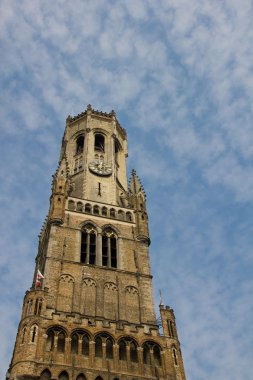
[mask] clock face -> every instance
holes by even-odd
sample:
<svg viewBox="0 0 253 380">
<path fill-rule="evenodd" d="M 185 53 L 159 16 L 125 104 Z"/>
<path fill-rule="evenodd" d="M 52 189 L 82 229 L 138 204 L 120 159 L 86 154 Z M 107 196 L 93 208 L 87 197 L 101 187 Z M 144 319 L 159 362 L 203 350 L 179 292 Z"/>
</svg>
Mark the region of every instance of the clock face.
<svg viewBox="0 0 253 380">
<path fill-rule="evenodd" d="M 108 165 L 106 164 L 102 161 L 97 160 L 89 163 L 89 167 L 90 171 L 98 175 L 103 176 L 110 176 L 112 173 L 112 168 Z"/>
</svg>

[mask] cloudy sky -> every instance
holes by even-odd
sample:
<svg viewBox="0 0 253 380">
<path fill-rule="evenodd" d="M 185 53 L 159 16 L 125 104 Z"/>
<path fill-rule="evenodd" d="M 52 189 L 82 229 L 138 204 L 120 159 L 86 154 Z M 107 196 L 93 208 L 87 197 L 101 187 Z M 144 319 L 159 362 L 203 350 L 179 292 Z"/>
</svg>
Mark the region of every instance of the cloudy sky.
<svg viewBox="0 0 253 380">
<path fill-rule="evenodd" d="M 1 0 L 0 6 L 1 90 L 0 95 L 1 141 L 1 228 L 0 279 L 1 283 L 0 344 L 0 378 L 4 378 L 11 357 L 24 294 L 31 285 L 39 231 L 48 210 L 51 179 L 58 163 L 60 143 L 67 115 L 75 115 L 85 110 L 89 102 L 96 109 L 108 112 L 114 109 L 123 127 L 127 129 L 129 145 L 128 169 L 135 168 L 145 188 L 148 198 L 151 240 L 151 256 L 154 279 L 154 288 L 157 305 L 161 288 L 163 300 L 175 310 L 186 372 L 187 380 L 252 380 L 253 341 L 253 253 L 253 113 L 253 3 L 249 0 L 75 0 L 71 2 L 66 0 Z"/>
</svg>

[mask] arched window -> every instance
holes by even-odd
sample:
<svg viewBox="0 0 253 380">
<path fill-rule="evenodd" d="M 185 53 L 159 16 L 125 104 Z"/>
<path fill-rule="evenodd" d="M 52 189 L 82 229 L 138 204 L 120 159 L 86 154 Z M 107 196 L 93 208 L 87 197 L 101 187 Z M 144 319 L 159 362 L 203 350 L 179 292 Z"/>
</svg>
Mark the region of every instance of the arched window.
<svg viewBox="0 0 253 380">
<path fill-rule="evenodd" d="M 108 229 L 103 232 L 102 237 L 102 266 L 117 268 L 117 243 L 116 234 L 110 229 Z"/>
<path fill-rule="evenodd" d="M 172 348 L 172 354 L 175 367 L 176 366 L 178 365 L 177 355 L 177 351 L 175 347 Z"/>
<path fill-rule="evenodd" d="M 96 336 L 95 343 L 95 356 L 98 357 L 102 357 L 102 340 L 100 336 L 98 336 L 97 338 Z"/>
<path fill-rule="evenodd" d="M 121 210 L 119 210 L 118 213 L 118 217 L 120 220 L 124 220 L 124 212 Z"/>
<path fill-rule="evenodd" d="M 85 204 L 85 212 L 87 213 L 91 213 L 91 205 L 89 204 Z"/>
<path fill-rule="evenodd" d="M 52 351 L 54 346 L 54 337 L 55 335 L 53 330 L 50 330 L 47 334 L 46 350 L 47 351 Z"/>
<path fill-rule="evenodd" d="M 76 154 L 81 154 L 83 152 L 84 144 L 84 136 L 79 136 L 76 140 Z"/>
<path fill-rule="evenodd" d="M 111 218 L 115 218 L 116 216 L 116 214 L 115 209 L 111 208 L 113 209 L 110 209 L 110 216 Z"/>
<path fill-rule="evenodd" d="M 32 326 L 31 331 L 31 342 L 33 342 L 34 343 L 36 339 L 37 331 L 37 326 Z"/>
<path fill-rule="evenodd" d="M 61 331 L 58 335 L 57 350 L 62 353 L 65 352 L 65 334 L 62 332 Z"/>
<path fill-rule="evenodd" d="M 107 209 L 108 208 L 104 207 L 102 209 L 102 214 L 103 216 L 107 216 Z"/>
<path fill-rule="evenodd" d="M 78 212 L 82 212 L 83 206 L 82 202 L 77 202 L 77 209 L 76 209 Z"/>
<path fill-rule="evenodd" d="M 57 351 L 61 353 L 65 352 L 65 341 L 66 337 L 64 331 L 59 327 L 53 327 L 48 330 L 47 334 L 46 351 L 53 351 L 56 343 L 57 341 Z"/>
<path fill-rule="evenodd" d="M 98 376 L 98 378 L 97 376 L 95 380 L 102 380 L 104 379 L 100 376 Z"/>
<path fill-rule="evenodd" d="M 122 339 L 119 343 L 119 360 L 127 360 L 126 351 L 126 342 L 123 340 Z"/>
<path fill-rule="evenodd" d="M 132 216 L 130 212 L 127 212 L 126 215 L 126 220 L 130 222 L 132 221 Z"/>
<path fill-rule="evenodd" d="M 114 148 L 115 158 L 115 162 L 118 163 L 118 154 L 121 149 L 121 147 L 119 142 L 116 138 L 114 141 Z"/>
<path fill-rule="evenodd" d="M 85 335 L 87 334 L 83 335 L 82 340 L 82 355 L 87 356 L 89 356 L 89 339 L 87 335 Z"/>
<path fill-rule="evenodd" d="M 45 369 L 41 374 L 39 380 L 51 380 L 51 372 L 47 369 Z"/>
<path fill-rule="evenodd" d="M 167 321 L 168 327 L 169 336 L 174 337 L 174 328 L 173 324 L 171 320 L 169 320 Z"/>
<path fill-rule="evenodd" d="M 106 358 L 111 359 L 113 358 L 113 343 L 111 338 L 110 337 L 106 339 Z"/>
<path fill-rule="evenodd" d="M 26 332 L 26 327 L 24 327 L 22 331 L 21 345 L 22 344 L 24 344 Z"/>
<path fill-rule="evenodd" d="M 105 140 L 103 135 L 98 133 L 96 134 L 95 135 L 94 149 L 97 151 L 104 152 L 105 144 Z"/>
<path fill-rule="evenodd" d="M 123 337 L 119 342 L 119 360 L 127 360 L 127 346 L 129 347 L 130 359 L 131 362 L 138 362 L 137 344 L 136 343 L 132 338 L 128 337 Z"/>
<path fill-rule="evenodd" d="M 99 215 L 99 208 L 96 204 L 93 208 L 93 214 L 95 215 Z"/>
<path fill-rule="evenodd" d="M 75 202 L 73 200 L 69 200 L 68 205 L 68 209 L 71 210 L 75 210 Z"/>
<path fill-rule="evenodd" d="M 36 315 L 40 315 L 42 307 L 42 299 L 36 299 L 34 311 L 35 316 Z"/>
<path fill-rule="evenodd" d="M 66 371 L 62 371 L 64 372 L 61 372 L 58 378 L 60 380 L 69 380 L 69 376 L 67 372 Z"/>
<path fill-rule="evenodd" d="M 157 366 L 161 366 L 161 359 L 160 348 L 156 345 L 154 345 L 153 348 L 153 353 L 154 361 Z"/>
<path fill-rule="evenodd" d="M 77 354 L 78 352 L 78 336 L 76 333 L 72 335 L 71 344 L 71 353 L 73 354 Z"/>
<path fill-rule="evenodd" d="M 84 374 L 79 374 L 76 379 L 77 380 L 86 380 L 86 376 L 85 378 Z"/>
<path fill-rule="evenodd" d="M 150 365 L 151 363 L 151 357 L 150 348 L 148 344 L 144 344 L 143 349 L 143 363 L 146 364 Z"/>
<path fill-rule="evenodd" d="M 28 300 L 27 305 L 27 310 L 26 314 L 27 316 L 31 314 L 32 312 L 32 310 L 33 300 Z"/>
<path fill-rule="evenodd" d="M 137 348 L 136 344 L 132 341 L 130 344 L 130 360 L 133 362 L 138 362 L 138 359 Z"/>
<path fill-rule="evenodd" d="M 161 360 L 160 347 L 154 342 L 146 342 L 143 346 L 143 360 L 144 364 L 152 365 L 151 364 L 151 355 L 153 355 L 154 362 L 156 366 L 161 366 Z"/>
<path fill-rule="evenodd" d="M 82 232 L 81 241 L 81 257 L 80 259 L 81 263 L 89 264 L 94 265 L 96 264 L 96 232 L 95 228 L 91 225 L 87 225 L 83 228 Z"/>
</svg>

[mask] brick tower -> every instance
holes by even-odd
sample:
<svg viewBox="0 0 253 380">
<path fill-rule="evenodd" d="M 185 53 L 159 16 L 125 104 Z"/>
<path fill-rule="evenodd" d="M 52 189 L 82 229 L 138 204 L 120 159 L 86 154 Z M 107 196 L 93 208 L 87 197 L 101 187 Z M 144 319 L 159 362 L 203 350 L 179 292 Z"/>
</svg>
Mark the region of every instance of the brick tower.
<svg viewBox="0 0 253 380">
<path fill-rule="evenodd" d="M 145 192 L 134 170 L 128 186 L 126 171 L 127 144 L 126 133 L 117 120 L 114 112 L 106 113 L 94 111 L 89 104 L 86 111 L 74 117 L 68 117 L 62 143 L 59 165 L 53 179 L 49 213 L 40 235 L 33 284 L 30 290 L 26 292 L 12 360 L 7 375 L 8 380 L 33 380 L 91 380 L 156 379 L 185 380 L 184 370 L 173 310 L 160 304 L 160 330 L 155 314 L 149 256 L 149 234 Z"/>
</svg>

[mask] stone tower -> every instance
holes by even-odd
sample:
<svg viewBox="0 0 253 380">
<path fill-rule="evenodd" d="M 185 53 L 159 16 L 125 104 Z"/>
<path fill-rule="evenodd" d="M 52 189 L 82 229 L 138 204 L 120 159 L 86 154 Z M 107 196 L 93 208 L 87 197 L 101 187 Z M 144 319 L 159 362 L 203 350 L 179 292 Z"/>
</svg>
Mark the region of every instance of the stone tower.
<svg viewBox="0 0 253 380">
<path fill-rule="evenodd" d="M 125 130 L 121 127 L 113 111 L 109 113 L 94 111 L 89 104 L 86 111 L 74 117 L 68 117 L 62 143 L 59 164 L 53 179 L 49 213 L 41 232 L 32 287 L 26 292 L 12 360 L 7 375 L 7 379 L 74 380 L 165 379 L 174 380 L 185 380 L 184 370 L 173 310 L 160 304 L 160 317 L 158 323 L 155 313 L 149 255 L 149 234 L 145 192 L 134 170 L 128 185 L 126 171 L 127 141 Z"/>
</svg>

